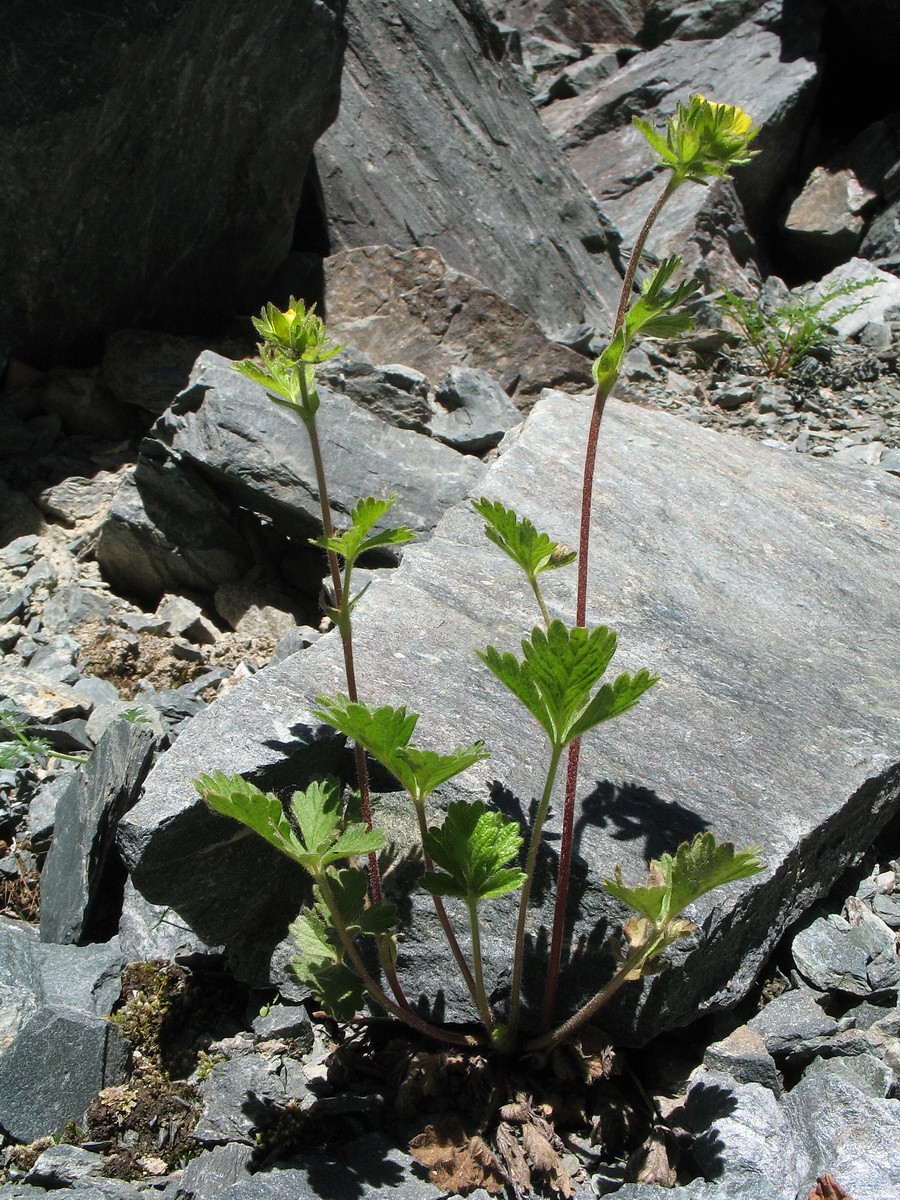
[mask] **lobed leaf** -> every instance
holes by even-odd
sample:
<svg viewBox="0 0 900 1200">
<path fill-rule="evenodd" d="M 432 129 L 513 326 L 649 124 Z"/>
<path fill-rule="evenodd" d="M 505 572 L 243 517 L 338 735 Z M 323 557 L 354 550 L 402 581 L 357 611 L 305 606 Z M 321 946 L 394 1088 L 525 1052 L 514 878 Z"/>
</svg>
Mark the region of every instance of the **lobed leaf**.
<svg viewBox="0 0 900 1200">
<path fill-rule="evenodd" d="M 424 873 L 419 882 L 432 894 L 450 896 L 469 902 L 495 897 L 521 886 L 525 879 L 525 872 L 506 866 L 517 854 L 522 843 L 522 837 L 518 825 L 480 802 L 457 801 L 449 805 L 443 826 L 428 830 L 425 839 L 425 850 L 442 870 Z"/>
<path fill-rule="evenodd" d="M 554 541 L 546 534 L 538 531 L 530 520 L 518 517 L 514 511 L 506 508 L 499 502 L 483 498 L 472 501 L 473 508 L 487 523 L 484 530 L 486 536 L 520 566 L 532 582 L 539 573 L 567 565 L 575 559 L 576 553 Z"/>
<path fill-rule="evenodd" d="M 316 704 L 320 707 L 312 713 L 359 744 L 389 771 L 411 792 L 415 786 L 415 777 L 407 762 L 398 754 L 399 750 L 408 746 L 418 720 L 418 714 L 407 711 L 405 707 L 393 708 L 389 706 L 373 708 L 362 703 L 350 701 L 348 697 L 338 693 L 336 697 L 316 696 Z"/>
<path fill-rule="evenodd" d="M 484 748 L 484 743 L 479 741 L 471 745 L 457 747 L 451 754 L 441 754 L 428 750 L 422 750 L 414 746 L 401 747 L 396 751 L 398 759 L 405 763 L 414 780 L 417 797 L 421 802 L 436 789 L 477 762 L 489 757 L 489 752 Z"/>
<path fill-rule="evenodd" d="M 338 535 L 329 537 L 323 536 L 311 539 L 311 543 L 327 550 L 331 550 L 340 555 L 352 566 L 361 554 L 378 546 L 401 544 L 415 539 L 414 531 L 404 526 L 384 530 L 370 537 L 366 536 L 375 524 L 388 512 L 395 502 L 396 493 L 386 498 L 366 497 L 358 501 L 351 513 L 351 528 Z"/>
<path fill-rule="evenodd" d="M 643 694 L 658 681 L 659 676 L 651 675 L 646 669 L 642 669 L 633 676 L 624 673 L 617 678 L 612 685 L 604 684 L 569 728 L 568 733 L 569 740 L 579 737 L 597 725 L 620 715 L 636 705 Z"/>
<path fill-rule="evenodd" d="M 732 842 L 717 843 L 713 834 L 708 831 L 696 835 L 692 842 L 683 842 L 672 856 L 666 853 L 651 862 L 648 882 L 645 886 L 629 887 L 624 881 L 620 866 L 616 867 L 614 877 L 604 881 L 604 887 L 612 895 L 632 907 L 657 926 L 671 922 L 684 908 L 715 887 L 751 876 L 764 869 L 756 846 L 737 852 Z"/>
<path fill-rule="evenodd" d="M 239 776 L 228 776 L 218 770 L 212 775 L 202 775 L 193 783 L 204 802 L 214 811 L 237 820 L 262 836 L 280 851 L 299 861 L 304 857 L 305 848 L 297 838 L 279 799 L 271 793 L 263 793 L 258 787 Z"/>
</svg>

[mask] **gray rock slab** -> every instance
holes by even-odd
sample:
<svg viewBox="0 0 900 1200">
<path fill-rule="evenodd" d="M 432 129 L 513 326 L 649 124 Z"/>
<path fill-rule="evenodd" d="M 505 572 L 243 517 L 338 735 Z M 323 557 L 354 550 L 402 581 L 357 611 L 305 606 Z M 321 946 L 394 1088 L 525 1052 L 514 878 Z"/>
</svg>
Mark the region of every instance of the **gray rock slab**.
<svg viewBox="0 0 900 1200">
<path fill-rule="evenodd" d="M 200 1085 L 199 1090 L 203 1108 L 191 1135 L 199 1141 L 209 1143 L 245 1142 L 254 1145 L 254 1131 L 272 1117 L 272 1107 L 283 1107 L 290 1100 L 298 1112 L 310 1108 L 313 1098 L 307 1091 L 303 1069 L 295 1060 L 278 1056 L 267 1058 L 251 1053 L 216 1064 Z"/>
<path fill-rule="evenodd" d="M 726 1038 L 709 1046 L 704 1054 L 703 1065 L 710 1070 L 726 1073 L 738 1083 L 759 1083 L 768 1088 L 778 1097 L 781 1093 L 781 1082 L 774 1060 L 760 1034 L 746 1026 L 741 1026 Z"/>
<path fill-rule="evenodd" d="M 873 281 L 873 286 L 856 294 L 837 298 L 824 307 L 820 314 L 823 319 L 832 318 L 831 322 L 836 330 L 845 337 L 851 337 L 857 334 L 870 322 L 883 320 L 886 312 L 900 303 L 900 279 L 863 258 L 852 258 L 824 276 L 817 284 L 801 289 L 803 293 L 815 300 L 827 290 L 844 282 Z M 859 301 L 859 307 L 842 317 L 834 319 L 836 312 Z"/>
<path fill-rule="evenodd" d="M 252 1147 L 239 1142 L 230 1142 L 205 1152 L 190 1161 L 183 1170 L 178 1184 L 177 1195 L 188 1200 L 219 1200 L 224 1191 L 234 1184 L 250 1178 L 250 1166 L 254 1151 Z"/>
<path fill-rule="evenodd" d="M 692 1152 L 707 1180 L 744 1181 L 748 1183 L 773 1185 L 782 1200 L 794 1200 L 798 1186 L 810 1172 L 810 1157 L 791 1124 L 788 1112 L 768 1088 L 758 1083 L 737 1084 L 726 1074 L 710 1071 L 700 1076 L 690 1088 L 685 1107 L 688 1124 L 694 1134 Z"/>
<path fill-rule="evenodd" d="M 621 648 L 614 670 L 656 669 L 663 680 L 638 709 L 583 746 L 571 929 L 561 993 L 573 1004 L 610 971 L 599 946 L 623 914 L 598 884 L 620 862 L 627 878 L 644 879 L 647 861 L 706 828 L 741 845 L 761 845 L 768 872 L 703 898 L 691 912 L 702 934 L 673 954 L 675 969 L 625 989 L 603 1018 L 617 1036 L 638 1042 L 744 995 L 782 932 L 861 855 L 900 802 L 897 611 L 890 601 L 900 540 L 900 483 L 890 476 L 789 457 L 778 450 L 708 431 L 669 415 L 611 401 L 601 440 L 588 622 L 618 629 Z M 154 903 L 170 904 L 212 944 L 228 942 L 239 969 L 252 975 L 285 931 L 305 886 L 299 872 L 256 838 L 204 810 L 191 783 L 199 773 L 219 768 L 288 794 L 314 771 L 341 767 L 339 742 L 308 715 L 315 694 L 343 689 L 339 645 L 332 635 L 237 687 L 196 718 L 149 776 L 142 801 L 122 819 L 120 840 L 137 887 Z M 493 756 L 445 791 L 445 797 L 481 797 L 495 780 L 525 812 L 543 787 L 544 750 L 532 724 L 473 654 L 487 643 L 512 651 L 538 616 L 513 564 L 490 546 L 468 504 L 447 513 L 434 539 L 409 550 L 399 571 L 373 585 L 356 609 L 357 673 L 363 695 L 378 703 L 407 703 L 420 713 L 419 742 L 445 749 L 483 736 Z M 576 544 L 581 448 L 589 412 L 588 400 L 549 392 L 492 464 L 477 491 L 506 504 L 568 544 Z M 413 997 L 432 995 L 439 977 L 445 1013 L 469 1012 L 453 968 L 439 969 L 426 907 L 413 900 L 425 929 L 404 936 L 399 967 Z M 484 948 L 492 984 L 508 971 L 511 903 L 490 908 Z M 408 806 L 393 792 L 382 801 L 377 817 L 402 844 L 414 822 Z M 575 579 L 560 570 L 546 589 L 552 614 L 572 620 Z M 549 926 L 547 890 L 529 925 L 535 939 Z"/>
<path fill-rule="evenodd" d="M 99 349 L 105 334 L 122 326 L 203 330 L 220 318 L 258 306 L 260 291 L 289 249 L 312 144 L 337 113 L 343 45 L 343 0 L 309 0 L 273 8 L 261 0 L 222 13 L 210 0 L 167 0 L 165 4 L 100 6 L 73 19 L 63 10 L 4 6 L 0 35 L 10 54 L 7 85 L 0 99 L 1 158 L 10 166 L 0 189 L 5 217 L 0 249 L 0 275 L 9 281 L 0 300 L 0 323 L 15 355 L 38 365 L 77 362 Z"/>
<path fill-rule="evenodd" d="M 322 532 L 312 457 L 302 423 L 267 398 L 265 390 L 231 370 L 230 361 L 207 351 L 195 363 L 190 385 L 152 431 L 160 448 L 201 473 L 218 493 L 275 519 L 284 533 L 305 538 Z M 346 524 L 346 514 L 361 495 L 382 495 L 387 488 L 398 493 L 391 519 L 421 532 L 431 531 L 446 508 L 460 500 L 484 473 L 482 465 L 422 435 L 392 427 L 363 411 L 349 399 L 320 388 L 320 435 L 335 522 Z"/>
<path fill-rule="evenodd" d="M 477 454 L 483 453 L 499 444 L 505 432 L 520 422 L 520 414 L 498 381 L 483 371 L 469 368 L 453 368 L 437 389 L 434 398 L 435 411 L 430 423 L 432 436 L 460 451 Z"/>
<path fill-rule="evenodd" d="M 827 1044 L 839 1030 L 838 1022 L 826 1014 L 815 998 L 814 993 L 805 988 L 798 988 L 787 992 L 769 1002 L 748 1024 L 749 1029 L 760 1036 L 768 1052 L 778 1058 L 803 1056 L 810 1057 Z"/>
<path fill-rule="evenodd" d="M 8 1136 L 26 1143 L 60 1130 L 69 1120 L 82 1125 L 85 1112 L 90 1102 L 102 1088 L 119 1084 L 124 1080 L 129 1059 L 128 1045 L 112 1022 L 72 1009 L 42 1007 L 27 1017 L 12 1042 L 0 1053 L 0 1127 Z"/>
<path fill-rule="evenodd" d="M 787 1097 L 785 1105 L 808 1150 L 812 1168 L 802 1182 L 797 1194 L 805 1198 L 819 1173 L 826 1170 L 835 1177 L 849 1195 L 867 1200 L 894 1200 L 900 1189 L 900 1156 L 896 1153 L 900 1139 L 900 1101 L 868 1095 L 850 1082 L 833 1073 L 817 1073 L 803 1078 Z"/>
<path fill-rule="evenodd" d="M 782 8 L 781 0 L 769 0 L 759 11 L 713 43 L 707 40 L 669 41 L 630 60 L 619 72 L 578 97 L 549 106 L 542 114 L 550 132 L 567 152 L 570 162 L 602 207 L 644 183 L 656 172 L 643 137 L 630 123 L 631 112 L 660 124 L 675 111 L 676 102 L 697 91 L 716 101 L 741 106 L 762 129 L 753 145 L 760 155 L 734 173 L 738 195 L 752 218 L 761 217 L 791 172 L 815 95 L 818 70 L 812 54 L 794 54 L 784 44 L 781 30 Z M 648 194 L 642 211 L 645 216 L 652 203 Z M 684 188 L 683 192 L 699 194 L 699 189 Z"/>
<path fill-rule="evenodd" d="M 591 198 L 549 136 L 504 55 L 501 38 L 483 6 L 446 0 L 396 0 L 387 8 L 377 0 L 359 0 L 347 8 L 348 41 L 338 118 L 317 144 L 315 155 L 324 195 L 332 251 L 385 243 L 401 249 L 433 246 L 454 269 L 473 276 L 546 327 L 588 319 L 608 325 L 620 279 L 608 255 L 602 221 Z"/>
<path fill-rule="evenodd" d="M 107 727 L 88 763 L 72 779 L 57 803 L 53 841 L 42 872 L 40 930 L 42 942 L 71 944 L 88 939 L 103 915 L 102 883 L 110 855 L 114 851 L 116 822 L 137 800 L 141 785 L 150 767 L 157 739 L 152 729 L 139 723 L 118 721 Z"/>
</svg>

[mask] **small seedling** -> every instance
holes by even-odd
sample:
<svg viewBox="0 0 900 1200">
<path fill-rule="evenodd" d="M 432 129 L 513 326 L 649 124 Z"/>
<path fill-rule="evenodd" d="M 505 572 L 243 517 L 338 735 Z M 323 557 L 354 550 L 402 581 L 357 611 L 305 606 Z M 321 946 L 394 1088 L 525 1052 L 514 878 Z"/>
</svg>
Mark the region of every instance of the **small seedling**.
<svg viewBox="0 0 900 1200">
<path fill-rule="evenodd" d="M 734 320 L 762 362 L 767 374 L 775 378 L 789 375 L 800 360 L 814 347 L 834 336 L 834 325 L 844 317 L 856 311 L 867 301 L 868 296 L 831 310 L 826 316 L 825 311 L 835 301 L 874 286 L 878 280 L 850 280 L 827 287 L 816 299 L 802 293 L 790 301 L 775 307 L 770 307 L 727 290 L 715 303 Z"/>
<path fill-rule="evenodd" d="M 13 734 L 13 741 L 0 743 L 0 769 L 15 769 L 22 766 L 45 765 L 47 760 L 51 758 L 80 763 L 85 761 L 87 755 L 74 755 L 62 752 L 54 748 L 46 738 L 28 735 L 28 722 L 23 720 L 13 711 L 2 711 L 0 715 L 0 725 Z"/>
</svg>

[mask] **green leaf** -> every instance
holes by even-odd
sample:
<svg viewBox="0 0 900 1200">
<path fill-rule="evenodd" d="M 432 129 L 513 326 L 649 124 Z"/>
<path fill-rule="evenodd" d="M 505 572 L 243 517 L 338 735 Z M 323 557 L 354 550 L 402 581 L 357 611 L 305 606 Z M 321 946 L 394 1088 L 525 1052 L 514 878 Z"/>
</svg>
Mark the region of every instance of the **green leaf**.
<svg viewBox="0 0 900 1200">
<path fill-rule="evenodd" d="M 527 664 L 521 663 L 510 653 L 500 654 L 493 646 L 488 646 L 484 652 L 476 651 L 479 657 L 507 688 L 520 700 L 536 719 L 553 742 L 555 734 L 554 725 L 547 707 L 530 674 Z"/>
<path fill-rule="evenodd" d="M 604 881 L 604 886 L 610 894 L 630 905 L 658 926 L 676 917 L 684 908 L 715 887 L 751 876 L 765 869 L 756 846 L 737 852 L 732 842 L 717 844 L 713 834 L 707 831 L 696 835 L 692 842 L 683 842 L 673 855 L 663 854 L 660 859 L 651 861 L 647 886 L 631 888 L 624 883 L 620 866 L 616 866 L 615 877 Z"/>
<path fill-rule="evenodd" d="M 326 963 L 308 962 L 301 959 L 292 963 L 292 971 L 298 981 L 307 986 L 326 1013 L 336 1021 L 351 1022 L 363 1006 L 366 995 L 366 988 L 355 972 L 342 963 Z"/>
<path fill-rule="evenodd" d="M 305 848 L 297 838 L 285 813 L 281 801 L 272 793 L 263 793 L 258 787 L 239 776 L 230 777 L 216 771 L 212 776 L 204 775 L 194 781 L 194 786 L 206 804 L 214 811 L 237 820 L 262 836 L 280 851 L 301 862 L 305 856 Z"/>
<path fill-rule="evenodd" d="M 658 681 L 658 676 L 650 674 L 645 668 L 632 677 L 623 673 L 611 684 L 604 684 L 595 695 L 573 724 L 569 726 L 568 734 L 569 740 L 579 737 L 597 725 L 620 715 L 636 705 L 643 694 Z"/>
<path fill-rule="evenodd" d="M 418 713 L 408 713 L 405 707 L 395 708 L 388 706 L 372 708 L 362 703 L 350 701 L 348 697 L 338 693 L 336 697 L 316 696 L 316 703 L 319 707 L 313 714 L 349 737 L 360 745 L 397 778 L 407 790 L 413 791 L 416 782 L 411 769 L 397 751 L 407 746 L 418 721 Z"/>
<path fill-rule="evenodd" d="M 680 256 L 672 256 L 662 262 L 643 283 L 640 295 L 629 308 L 625 318 L 626 342 L 630 343 L 639 331 L 648 336 L 664 337 L 682 333 L 693 327 L 693 319 L 686 313 L 675 313 L 671 311 L 696 297 L 701 284 L 695 279 L 682 282 L 671 292 L 665 292 L 664 286 L 683 262 Z"/>
<path fill-rule="evenodd" d="M 340 832 L 342 787 L 332 776 L 320 781 L 313 781 L 305 790 L 294 792 L 291 801 L 291 809 L 299 827 L 305 850 L 320 852 L 332 844 Z"/>
<path fill-rule="evenodd" d="M 322 536 L 310 540 L 312 544 L 339 554 L 352 566 L 361 554 L 378 546 L 402 544 L 413 540 L 416 536 L 414 531 L 405 526 L 384 530 L 369 537 L 365 537 L 377 521 L 386 514 L 396 501 L 396 494 L 386 498 L 367 497 L 358 501 L 351 513 L 351 527 L 339 535 L 328 537 Z"/>
<path fill-rule="evenodd" d="M 506 866 L 518 853 L 522 840 L 518 825 L 480 802 L 457 801 L 450 804 L 443 825 L 428 831 L 425 840 L 425 849 L 442 872 L 425 872 L 420 881 L 422 886 L 433 894 L 451 896 L 470 902 L 501 895 L 520 886 L 524 882 L 525 872 Z"/>
<path fill-rule="evenodd" d="M 464 771 L 477 762 L 489 757 L 489 752 L 485 749 L 483 741 L 471 745 L 457 747 L 451 754 L 440 754 L 430 750 L 422 750 L 414 746 L 401 747 L 396 751 L 398 759 L 406 764 L 415 783 L 415 788 L 419 801 L 423 801 L 437 788 Z"/>
<path fill-rule="evenodd" d="M 335 945 L 333 928 L 315 907 L 302 912 L 289 927 L 289 931 L 302 959 L 308 961 L 340 961 L 340 954 Z"/>
<path fill-rule="evenodd" d="M 506 509 L 501 503 L 483 498 L 472 502 L 473 507 L 487 523 L 484 532 L 487 537 L 517 563 L 532 582 L 539 573 L 567 565 L 575 559 L 577 553 L 553 541 L 547 534 L 538 532 L 532 522 L 526 518 L 518 518 L 514 510 Z"/>
<path fill-rule="evenodd" d="M 320 861 L 322 866 L 326 865 L 344 858 L 354 857 L 358 855 L 366 855 L 382 848 L 385 843 L 385 836 L 383 832 L 377 829 L 367 830 L 363 824 L 348 826 L 335 844 L 328 850 L 322 854 Z"/>
<path fill-rule="evenodd" d="M 627 344 L 626 339 L 626 329 L 624 325 L 617 331 L 610 344 L 594 362 L 592 368 L 592 372 L 599 391 L 604 395 L 609 395 L 619 376 Z"/>
</svg>

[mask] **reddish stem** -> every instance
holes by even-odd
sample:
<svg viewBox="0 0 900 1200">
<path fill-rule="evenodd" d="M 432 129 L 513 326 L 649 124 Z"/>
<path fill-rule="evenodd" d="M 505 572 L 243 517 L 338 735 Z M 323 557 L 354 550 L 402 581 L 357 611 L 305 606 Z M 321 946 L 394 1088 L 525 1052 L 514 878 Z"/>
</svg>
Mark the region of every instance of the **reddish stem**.
<svg viewBox="0 0 900 1200">
<path fill-rule="evenodd" d="M 556 894 L 542 1025 L 544 1032 L 550 1028 L 554 1008 L 565 925 L 567 897 L 570 875 L 574 826 L 574 815 L 580 753 L 580 739 L 574 739 L 569 746 Z M 576 610 L 576 626 L 585 627 L 593 486 L 600 427 L 607 399 L 614 385 L 615 380 L 604 391 L 598 386 L 592 411 L 587 439 L 581 503 Z M 663 191 L 649 212 L 633 249 L 624 279 L 613 331 L 614 337 L 624 323 L 637 269 L 648 234 L 664 205 L 682 181 L 673 173 Z"/>
</svg>

